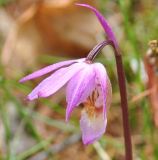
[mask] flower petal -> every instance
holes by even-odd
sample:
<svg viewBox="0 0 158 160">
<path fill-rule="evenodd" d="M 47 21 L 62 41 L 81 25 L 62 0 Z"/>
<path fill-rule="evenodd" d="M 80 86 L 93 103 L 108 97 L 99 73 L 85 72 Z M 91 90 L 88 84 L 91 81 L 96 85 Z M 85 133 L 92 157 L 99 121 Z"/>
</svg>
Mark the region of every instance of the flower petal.
<svg viewBox="0 0 158 160">
<path fill-rule="evenodd" d="M 87 65 L 87 67 L 83 70 L 81 71 L 72 78 L 69 82 L 67 88 L 66 98 L 67 102 L 66 117 L 66 121 L 68 120 L 73 109 L 81 103 L 85 101 L 86 99 L 90 94 L 94 88 L 95 82 L 95 73 L 93 69 L 92 65 Z"/>
<path fill-rule="evenodd" d="M 90 144 L 99 139 L 104 133 L 106 129 L 107 121 L 107 119 L 103 117 L 103 114 L 102 113 L 92 118 L 89 118 L 89 117 L 85 110 L 83 110 L 81 115 L 80 124 L 81 129 L 82 133 L 82 140 L 85 145 Z"/>
<path fill-rule="evenodd" d="M 85 67 L 85 63 L 76 63 L 68 67 L 57 70 L 57 71 L 47 78 L 40 83 L 28 96 L 28 99 L 31 100 L 35 99 L 39 97 L 47 97 L 53 94 L 63 86 L 76 74 L 82 69 Z"/>
<path fill-rule="evenodd" d="M 107 39 L 110 40 L 112 40 L 113 41 L 116 48 L 118 48 L 118 44 L 114 34 L 111 28 L 106 20 L 102 14 L 95 8 L 87 4 L 84 4 L 76 3 L 76 5 L 85 7 L 91 9 L 96 15 L 101 24 L 105 31 L 107 35 Z"/>
<path fill-rule="evenodd" d="M 71 60 L 65 61 L 53 64 L 43 68 L 37 71 L 33 72 L 33 73 L 28 75 L 20 80 L 21 84 L 22 83 L 29 80 L 34 79 L 41 76 L 51 72 L 58 69 L 62 67 L 64 67 L 68 65 L 70 65 L 77 62 L 81 62 L 85 60 L 85 58 L 81 58 L 83 59 Z"/>
<path fill-rule="evenodd" d="M 96 75 L 96 79 L 97 77 L 99 84 L 100 82 L 101 87 L 101 91 L 103 99 L 103 109 L 104 117 L 106 117 L 106 114 L 107 110 L 109 107 L 111 103 L 112 97 L 112 91 L 111 84 L 106 71 L 105 67 L 100 63 L 96 63 L 93 65 Z"/>
</svg>

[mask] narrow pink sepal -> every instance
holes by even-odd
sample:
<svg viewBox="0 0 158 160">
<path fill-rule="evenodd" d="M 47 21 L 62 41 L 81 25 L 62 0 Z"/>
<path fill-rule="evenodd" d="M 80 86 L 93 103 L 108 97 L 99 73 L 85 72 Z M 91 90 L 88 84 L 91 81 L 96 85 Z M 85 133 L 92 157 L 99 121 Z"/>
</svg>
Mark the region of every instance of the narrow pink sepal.
<svg viewBox="0 0 158 160">
<path fill-rule="evenodd" d="M 103 105 L 103 112 L 105 118 L 106 116 L 107 108 L 106 104 L 108 103 L 106 101 L 108 97 L 107 96 L 107 83 L 108 85 L 107 81 L 108 77 L 105 67 L 100 63 L 95 63 L 93 66 L 96 74 L 96 78 L 97 78 L 99 83 L 101 86 L 101 93 L 103 97 L 103 103 L 102 101 Z"/>
<path fill-rule="evenodd" d="M 85 63 L 75 63 L 68 67 L 64 68 L 62 68 L 58 70 L 50 76 L 42 81 L 28 96 L 28 99 L 31 100 L 38 99 L 36 98 L 43 97 L 47 97 L 53 94 L 66 84 L 70 79 L 82 69 L 85 67 Z"/>
<path fill-rule="evenodd" d="M 82 59 L 72 60 L 65 61 L 53 64 L 43 68 L 37 71 L 33 72 L 33 73 L 26 76 L 19 81 L 20 82 L 22 83 L 26 81 L 34 79 L 46 74 L 54 71 L 62 67 L 65 67 L 72 64 L 77 62 L 81 62 L 85 60 L 83 57 Z"/>
<path fill-rule="evenodd" d="M 81 71 L 72 78 L 69 82 L 67 88 L 66 98 L 67 102 L 66 117 L 66 121 L 68 121 L 71 113 L 75 107 L 77 107 L 80 103 L 84 102 L 91 93 L 93 91 L 95 83 L 95 73 L 92 66 L 87 64 L 86 68 Z"/>
</svg>

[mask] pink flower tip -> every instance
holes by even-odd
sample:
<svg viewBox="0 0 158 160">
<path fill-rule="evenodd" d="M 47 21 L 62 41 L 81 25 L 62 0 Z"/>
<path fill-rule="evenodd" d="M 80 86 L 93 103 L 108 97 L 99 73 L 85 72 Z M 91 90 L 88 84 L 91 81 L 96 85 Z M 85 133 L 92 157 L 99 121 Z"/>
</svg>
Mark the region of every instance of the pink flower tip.
<svg viewBox="0 0 158 160">
<path fill-rule="evenodd" d="M 23 83 L 24 82 L 23 78 L 19 80 L 19 83 Z"/>
</svg>

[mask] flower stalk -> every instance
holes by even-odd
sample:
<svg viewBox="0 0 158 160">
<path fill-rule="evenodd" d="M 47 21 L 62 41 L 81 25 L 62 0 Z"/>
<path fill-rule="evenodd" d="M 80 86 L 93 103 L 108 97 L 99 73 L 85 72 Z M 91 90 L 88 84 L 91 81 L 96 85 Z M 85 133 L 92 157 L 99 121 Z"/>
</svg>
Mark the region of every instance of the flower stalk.
<svg viewBox="0 0 158 160">
<path fill-rule="evenodd" d="M 92 62 L 97 55 L 101 49 L 107 45 L 111 45 L 113 47 L 115 56 L 116 63 L 119 86 L 121 101 L 122 116 L 123 122 L 124 137 L 125 145 L 125 159 L 128 160 L 132 160 L 132 147 L 130 131 L 129 122 L 128 106 L 127 97 L 126 87 L 125 76 L 122 60 L 121 52 L 120 52 L 119 48 L 116 48 L 112 40 L 106 40 L 108 41 L 104 41 L 98 45 L 93 48 L 92 50 L 88 55 L 86 59 Z"/>
<path fill-rule="evenodd" d="M 126 84 L 125 79 L 125 75 L 122 61 L 122 57 L 120 52 L 117 48 L 116 50 L 113 44 L 113 46 L 115 55 L 116 64 L 117 66 L 117 70 L 119 86 L 121 101 L 122 116 L 123 122 L 124 137 L 125 145 L 125 156 L 126 160 L 130 160 L 134 159 L 132 157 L 132 147 L 131 138 L 129 122 L 128 105 L 127 99 Z"/>
</svg>

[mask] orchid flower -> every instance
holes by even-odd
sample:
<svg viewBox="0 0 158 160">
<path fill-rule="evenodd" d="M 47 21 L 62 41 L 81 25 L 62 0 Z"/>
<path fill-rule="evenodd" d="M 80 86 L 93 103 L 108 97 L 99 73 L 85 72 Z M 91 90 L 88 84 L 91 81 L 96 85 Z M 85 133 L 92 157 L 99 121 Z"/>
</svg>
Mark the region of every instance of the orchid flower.
<svg viewBox="0 0 158 160">
<path fill-rule="evenodd" d="M 83 58 L 81 59 L 64 61 L 48 66 L 29 75 L 21 79 L 20 82 L 23 82 L 34 79 L 46 74 L 53 73 L 45 79 L 36 87 L 33 90 L 27 97 L 28 100 L 32 100 L 36 99 L 40 97 L 47 97 L 55 93 L 64 86 L 66 86 L 66 99 L 67 103 L 66 114 L 66 121 L 68 121 L 72 111 L 82 103 L 83 107 L 81 114 L 80 124 L 82 132 L 82 139 L 84 144 L 89 144 L 100 138 L 104 133 L 106 129 L 107 119 L 107 111 L 110 105 L 111 101 L 111 96 L 112 94 L 110 81 L 107 74 L 106 70 L 101 63 L 92 63 L 89 59 Z M 99 43 L 95 48 L 100 45 Z"/>
</svg>

